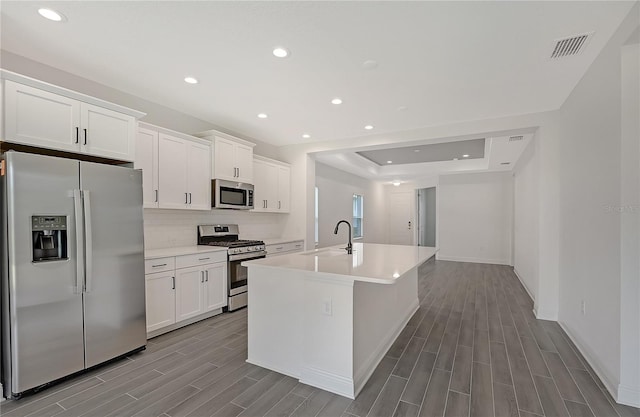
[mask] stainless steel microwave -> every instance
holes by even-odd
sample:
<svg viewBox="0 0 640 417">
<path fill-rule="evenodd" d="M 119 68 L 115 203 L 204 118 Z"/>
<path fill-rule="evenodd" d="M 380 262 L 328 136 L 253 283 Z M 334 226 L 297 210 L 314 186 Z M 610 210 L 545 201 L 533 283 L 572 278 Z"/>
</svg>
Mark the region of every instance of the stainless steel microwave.
<svg viewBox="0 0 640 417">
<path fill-rule="evenodd" d="M 224 180 L 212 180 L 212 208 L 235 209 L 254 209 L 253 200 L 254 185 L 250 184 Z"/>
</svg>

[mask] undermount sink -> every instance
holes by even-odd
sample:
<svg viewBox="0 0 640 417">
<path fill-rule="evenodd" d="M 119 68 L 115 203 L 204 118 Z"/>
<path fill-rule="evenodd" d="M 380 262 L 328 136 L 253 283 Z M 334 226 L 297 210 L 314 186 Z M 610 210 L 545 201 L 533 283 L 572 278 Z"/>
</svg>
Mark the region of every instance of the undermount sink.
<svg viewBox="0 0 640 417">
<path fill-rule="evenodd" d="M 342 248 L 328 248 L 324 249 L 321 249 L 302 254 L 305 256 L 332 257 L 335 256 L 345 255 L 343 256 L 352 256 L 347 254 L 346 250 Z"/>
</svg>

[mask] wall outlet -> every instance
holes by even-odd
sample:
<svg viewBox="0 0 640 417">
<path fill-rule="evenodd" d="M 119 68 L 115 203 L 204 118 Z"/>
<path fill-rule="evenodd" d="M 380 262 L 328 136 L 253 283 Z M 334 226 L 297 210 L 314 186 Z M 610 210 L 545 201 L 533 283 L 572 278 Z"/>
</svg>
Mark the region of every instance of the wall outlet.
<svg viewBox="0 0 640 417">
<path fill-rule="evenodd" d="M 326 297 L 322 299 L 322 303 L 321 312 L 323 315 L 332 316 L 332 300 L 330 297 Z"/>
<path fill-rule="evenodd" d="M 582 315 L 586 315 L 586 304 L 585 300 L 581 300 L 581 311 Z"/>
</svg>

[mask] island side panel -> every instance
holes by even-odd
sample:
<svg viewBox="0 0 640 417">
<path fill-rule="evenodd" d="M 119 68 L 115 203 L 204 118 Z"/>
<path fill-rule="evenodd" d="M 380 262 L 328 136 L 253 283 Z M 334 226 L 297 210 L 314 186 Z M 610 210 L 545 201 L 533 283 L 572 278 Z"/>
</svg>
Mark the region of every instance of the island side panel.
<svg viewBox="0 0 640 417">
<path fill-rule="evenodd" d="M 354 309 L 353 298 L 353 280 L 346 277 L 339 277 L 333 278 L 312 273 L 305 275 L 304 304 L 303 366 L 300 381 L 307 384 L 353 399 L 355 395 L 353 373 L 353 313 Z"/>
<path fill-rule="evenodd" d="M 256 265 L 248 265 L 248 357 L 247 362 L 300 379 L 302 365 L 304 306 L 304 283 L 303 272 L 293 270 L 261 267 Z"/>
<path fill-rule="evenodd" d="M 391 285 L 362 282 L 356 282 L 354 288 L 354 376 L 355 394 L 358 394 L 388 350 L 404 328 L 419 306 L 418 294 L 417 267 L 404 274 L 401 278 Z"/>
</svg>

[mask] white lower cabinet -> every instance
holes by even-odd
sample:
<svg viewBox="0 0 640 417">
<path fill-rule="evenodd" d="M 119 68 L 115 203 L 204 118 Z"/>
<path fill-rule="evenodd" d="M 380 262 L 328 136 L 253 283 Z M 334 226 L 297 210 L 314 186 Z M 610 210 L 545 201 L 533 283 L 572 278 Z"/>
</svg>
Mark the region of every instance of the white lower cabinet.
<svg viewBox="0 0 640 417">
<path fill-rule="evenodd" d="M 153 273 L 145 275 L 146 287 L 146 310 L 147 332 L 151 332 L 170 325 L 174 324 L 176 320 L 175 297 L 175 274 L 173 270 L 166 272 Z"/>
<path fill-rule="evenodd" d="M 219 252 L 190 254 L 151 260 L 147 260 L 146 291 L 147 333 L 153 336 L 163 333 L 162 329 L 169 331 L 205 317 L 210 313 L 227 306 L 227 272 L 226 251 Z M 161 272 L 152 272 L 154 268 L 172 268 Z"/>
</svg>

